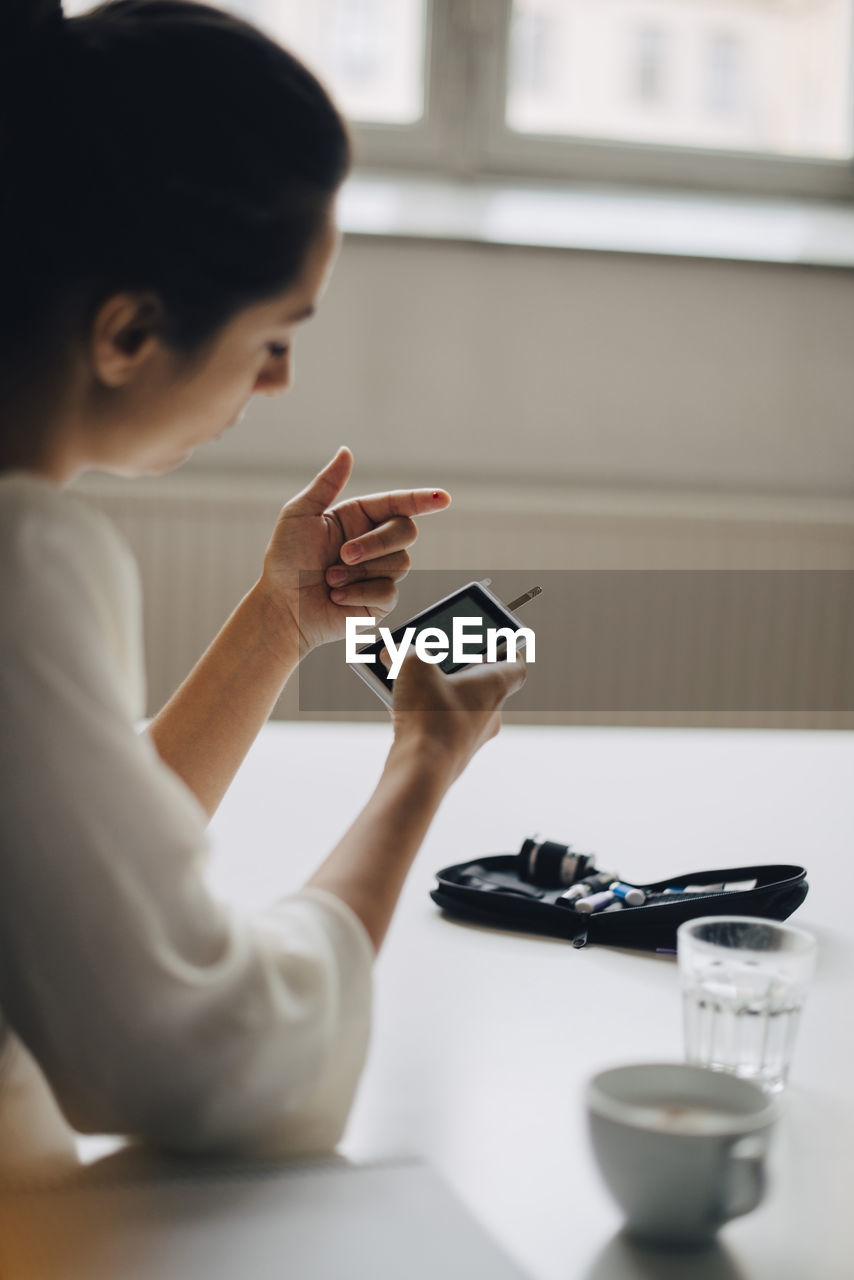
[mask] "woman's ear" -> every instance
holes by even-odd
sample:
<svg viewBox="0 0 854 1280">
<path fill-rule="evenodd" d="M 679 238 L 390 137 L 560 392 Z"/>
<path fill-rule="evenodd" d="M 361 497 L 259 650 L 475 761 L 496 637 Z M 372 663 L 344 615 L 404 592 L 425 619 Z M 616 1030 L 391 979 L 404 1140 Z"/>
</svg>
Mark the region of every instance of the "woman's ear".
<svg viewBox="0 0 854 1280">
<path fill-rule="evenodd" d="M 99 308 L 92 326 L 91 351 L 95 374 L 102 383 L 111 387 L 124 386 L 146 361 L 159 343 L 163 316 L 162 305 L 155 295 L 123 293 L 111 296 Z"/>
</svg>

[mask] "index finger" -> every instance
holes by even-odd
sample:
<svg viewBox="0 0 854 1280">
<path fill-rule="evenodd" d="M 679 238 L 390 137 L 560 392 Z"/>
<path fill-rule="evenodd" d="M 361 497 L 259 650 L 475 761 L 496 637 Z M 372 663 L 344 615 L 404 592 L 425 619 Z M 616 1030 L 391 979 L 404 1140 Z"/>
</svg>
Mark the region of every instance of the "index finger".
<svg viewBox="0 0 854 1280">
<path fill-rule="evenodd" d="M 450 505 L 451 498 L 448 492 L 442 489 L 425 489 L 399 490 L 367 495 L 352 499 L 344 503 L 338 508 L 339 514 L 348 507 L 358 507 L 367 518 L 374 523 L 378 523 L 396 515 L 402 515 L 412 517 L 439 511 Z"/>
</svg>

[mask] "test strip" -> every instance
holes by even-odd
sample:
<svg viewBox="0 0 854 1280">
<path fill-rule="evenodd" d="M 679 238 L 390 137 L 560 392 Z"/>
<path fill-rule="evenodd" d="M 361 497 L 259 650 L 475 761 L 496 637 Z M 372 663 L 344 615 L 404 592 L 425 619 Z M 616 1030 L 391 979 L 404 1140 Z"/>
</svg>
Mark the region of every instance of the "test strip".
<svg viewBox="0 0 854 1280">
<path fill-rule="evenodd" d="M 542 587 L 536 586 L 515 599 L 506 606 L 512 612 L 535 597 L 542 593 Z"/>
</svg>

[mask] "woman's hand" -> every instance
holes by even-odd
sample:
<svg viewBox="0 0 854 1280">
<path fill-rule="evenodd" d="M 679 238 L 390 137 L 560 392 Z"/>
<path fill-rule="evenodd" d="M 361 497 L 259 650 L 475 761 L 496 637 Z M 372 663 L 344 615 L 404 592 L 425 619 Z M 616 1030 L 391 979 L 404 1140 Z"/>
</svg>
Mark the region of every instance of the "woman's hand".
<svg viewBox="0 0 854 1280">
<path fill-rule="evenodd" d="M 353 457 L 349 449 L 343 447 L 306 488 L 283 507 L 266 552 L 261 582 L 270 605 L 268 612 L 271 631 L 297 628 L 302 655 L 317 645 L 344 637 L 346 617 L 369 617 L 379 621 L 397 604 L 397 584 L 410 569 L 408 550 L 418 535 L 413 517 L 447 508 L 451 498 L 445 491 L 424 489 L 368 495 L 332 505 L 346 484 L 352 470 Z"/>
<path fill-rule="evenodd" d="M 393 710 L 395 746 L 408 747 L 412 745 L 444 761 L 449 771 L 448 784 L 457 778 L 480 747 L 497 734 L 500 728 L 502 707 L 506 699 L 523 685 L 526 677 L 526 664 L 520 654 L 514 662 L 506 661 L 484 664 L 448 676 L 436 665 L 424 663 L 414 654 L 408 654 L 394 683 Z"/>
</svg>

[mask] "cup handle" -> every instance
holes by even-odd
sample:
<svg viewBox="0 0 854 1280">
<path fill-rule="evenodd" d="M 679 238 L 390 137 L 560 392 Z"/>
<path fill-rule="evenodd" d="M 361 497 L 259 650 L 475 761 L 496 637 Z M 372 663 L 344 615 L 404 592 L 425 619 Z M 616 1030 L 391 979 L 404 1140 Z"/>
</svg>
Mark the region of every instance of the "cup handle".
<svg viewBox="0 0 854 1280">
<path fill-rule="evenodd" d="M 762 1199 L 766 1188 L 765 1159 L 766 1142 L 762 1136 L 750 1135 L 735 1142 L 728 1152 L 729 1161 L 723 1207 L 727 1219 L 743 1215 L 755 1208 Z"/>
</svg>

